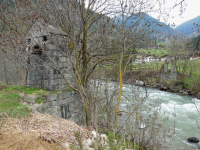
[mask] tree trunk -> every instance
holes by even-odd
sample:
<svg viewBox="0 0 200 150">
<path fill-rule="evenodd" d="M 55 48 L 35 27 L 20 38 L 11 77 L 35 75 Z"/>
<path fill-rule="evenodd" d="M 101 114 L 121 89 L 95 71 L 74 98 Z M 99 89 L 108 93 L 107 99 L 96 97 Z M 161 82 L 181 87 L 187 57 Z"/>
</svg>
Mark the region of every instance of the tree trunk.
<svg viewBox="0 0 200 150">
<path fill-rule="evenodd" d="M 8 84 L 7 75 L 6 61 L 5 57 L 4 59 L 3 57 L 3 63 L 4 77 L 5 83 Z"/>
</svg>

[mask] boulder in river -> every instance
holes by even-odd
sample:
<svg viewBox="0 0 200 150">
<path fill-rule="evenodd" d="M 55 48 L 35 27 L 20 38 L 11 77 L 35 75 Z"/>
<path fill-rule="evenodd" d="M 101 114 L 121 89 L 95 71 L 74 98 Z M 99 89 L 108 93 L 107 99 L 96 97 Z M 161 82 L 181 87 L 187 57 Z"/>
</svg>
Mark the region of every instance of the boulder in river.
<svg viewBox="0 0 200 150">
<path fill-rule="evenodd" d="M 199 139 L 195 137 L 191 137 L 187 139 L 188 142 L 197 143 L 199 142 Z"/>
</svg>

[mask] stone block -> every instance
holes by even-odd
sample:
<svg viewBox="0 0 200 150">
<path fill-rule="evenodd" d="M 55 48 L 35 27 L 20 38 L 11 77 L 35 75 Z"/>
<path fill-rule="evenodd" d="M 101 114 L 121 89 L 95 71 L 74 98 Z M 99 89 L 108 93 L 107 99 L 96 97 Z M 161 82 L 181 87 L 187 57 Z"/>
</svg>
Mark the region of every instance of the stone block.
<svg viewBox="0 0 200 150">
<path fill-rule="evenodd" d="M 59 96 L 56 94 L 51 94 L 53 95 L 48 95 L 47 97 L 47 101 L 50 102 L 58 100 L 57 97 Z"/>
<path fill-rule="evenodd" d="M 69 119 L 74 122 L 78 123 L 79 121 L 79 116 L 75 114 L 74 115 L 73 113 Z"/>
<path fill-rule="evenodd" d="M 67 57 L 59 57 L 59 62 L 67 62 Z"/>
<path fill-rule="evenodd" d="M 65 100 L 59 100 L 59 105 L 62 105 L 66 103 Z"/>
<path fill-rule="evenodd" d="M 71 92 L 62 92 L 60 93 L 59 94 L 59 99 L 64 99 L 68 98 L 72 96 Z"/>
<path fill-rule="evenodd" d="M 64 99 L 65 101 L 65 103 L 73 102 L 73 97 L 71 96 L 72 97 L 68 97 Z"/>
<path fill-rule="evenodd" d="M 52 91 L 51 88 L 51 86 L 47 85 L 49 86 L 44 86 L 43 88 L 48 91 Z"/>
<path fill-rule="evenodd" d="M 51 115 L 59 118 L 63 118 L 61 116 L 61 112 L 56 112 L 58 113 L 54 113 Z"/>
<path fill-rule="evenodd" d="M 49 74 L 45 74 L 43 77 L 44 80 L 50 80 L 50 75 Z"/>
<path fill-rule="evenodd" d="M 37 80 L 41 80 L 42 77 L 37 75 L 33 75 L 29 77 L 30 79 L 36 81 Z"/>
<path fill-rule="evenodd" d="M 59 106 L 54 106 L 52 107 L 53 113 L 57 113 L 57 107 L 61 107 Z"/>
<path fill-rule="evenodd" d="M 165 60 L 164 67 L 164 72 L 167 73 L 168 71 L 168 64 L 167 60 Z"/>
<path fill-rule="evenodd" d="M 29 103 L 34 104 L 36 100 L 39 96 L 33 95 L 25 95 L 24 97 L 24 101 Z"/>
<path fill-rule="evenodd" d="M 47 56 L 51 56 L 52 55 L 52 51 L 50 50 L 46 50 L 45 53 Z"/>
<path fill-rule="evenodd" d="M 48 50 L 56 50 L 56 46 L 57 45 L 48 43 L 45 45 L 45 49 Z"/>
<path fill-rule="evenodd" d="M 39 67 L 38 65 L 38 70 L 42 71 L 43 70 L 43 66 L 41 64 Z"/>
<path fill-rule="evenodd" d="M 64 75 L 66 79 L 68 79 L 72 78 L 71 74 L 66 74 Z"/>
<path fill-rule="evenodd" d="M 56 85 L 53 85 L 49 88 L 51 88 L 51 92 L 52 91 L 58 90 L 56 88 Z"/>
<path fill-rule="evenodd" d="M 33 85 L 35 83 L 31 80 L 27 80 L 27 85 Z"/>
<path fill-rule="evenodd" d="M 37 66 L 38 65 L 43 65 L 43 61 L 39 59 L 36 61 Z M 42 59 L 42 58 L 41 57 L 41 59 Z"/>
<path fill-rule="evenodd" d="M 50 114 L 54 113 L 53 112 L 52 107 L 47 109 L 46 108 L 45 113 Z"/>
<path fill-rule="evenodd" d="M 50 80 L 55 80 L 56 76 L 53 74 L 49 74 L 50 78 Z"/>
<path fill-rule="evenodd" d="M 59 79 L 55 79 L 55 81 L 54 79 L 55 85 L 59 85 L 60 84 Z"/>
<path fill-rule="evenodd" d="M 54 50 L 56 51 L 52 51 L 52 55 L 54 56 L 58 56 L 58 51 Z"/>
<path fill-rule="evenodd" d="M 59 90 L 61 89 L 61 85 L 59 83 L 57 86 L 56 84 L 56 89 Z"/>
<path fill-rule="evenodd" d="M 48 67 L 47 69 L 46 66 L 43 70 L 43 74 L 46 75 L 50 74 L 49 73 Z"/>
<path fill-rule="evenodd" d="M 49 108 L 53 107 L 53 103 L 51 102 L 47 102 L 43 104 L 45 108 L 45 109 L 49 109 Z"/>
<path fill-rule="evenodd" d="M 49 74 L 54 74 L 54 70 L 56 69 L 52 68 L 49 68 Z"/>
<path fill-rule="evenodd" d="M 41 76 L 42 75 L 41 71 L 35 70 L 29 70 L 28 73 L 28 75 L 36 75 Z"/>
<path fill-rule="evenodd" d="M 81 98 L 80 94 L 74 94 L 73 96 L 73 100 L 76 101 L 81 102 Z"/>
<path fill-rule="evenodd" d="M 59 106 L 57 106 L 57 112 L 61 112 L 61 107 Z"/>
<path fill-rule="evenodd" d="M 42 84 L 42 80 L 40 79 L 38 80 L 32 80 L 33 84 L 37 85 L 41 85 Z"/>
<path fill-rule="evenodd" d="M 59 101 L 52 101 L 53 106 L 59 106 Z"/>
<path fill-rule="evenodd" d="M 50 79 L 48 85 L 52 85 L 50 86 L 55 85 L 56 85 L 56 84 L 55 80 L 51 79 L 51 81 Z"/>
<path fill-rule="evenodd" d="M 31 74 L 30 76 L 29 74 L 27 77 L 27 80 L 31 80 L 32 78 Z"/>
<path fill-rule="evenodd" d="M 37 69 L 37 65 L 29 65 L 28 67 L 28 71 L 36 71 Z"/>
<path fill-rule="evenodd" d="M 65 63 L 58 63 L 58 67 L 60 68 L 64 68 L 65 67 Z"/>
<path fill-rule="evenodd" d="M 59 87 L 62 89 L 66 88 L 65 87 L 65 84 L 64 84 Z"/>
<path fill-rule="evenodd" d="M 35 65 L 37 61 L 37 59 L 32 58 L 28 59 L 31 61 L 29 61 L 31 65 Z"/>
</svg>

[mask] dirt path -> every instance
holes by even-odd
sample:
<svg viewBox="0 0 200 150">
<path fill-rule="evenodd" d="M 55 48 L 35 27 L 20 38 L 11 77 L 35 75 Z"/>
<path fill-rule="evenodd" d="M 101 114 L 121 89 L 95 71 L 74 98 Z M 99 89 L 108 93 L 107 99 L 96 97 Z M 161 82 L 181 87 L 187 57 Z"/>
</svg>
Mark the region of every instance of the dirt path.
<svg viewBox="0 0 200 150">
<path fill-rule="evenodd" d="M 56 150 L 54 149 L 62 150 L 66 150 L 66 148 L 64 148 L 56 143 L 51 143 L 44 140 L 36 136 L 32 133 L 18 133 L 20 132 L 16 133 L 4 134 L 0 135 L 0 149 L 3 150 Z"/>
</svg>

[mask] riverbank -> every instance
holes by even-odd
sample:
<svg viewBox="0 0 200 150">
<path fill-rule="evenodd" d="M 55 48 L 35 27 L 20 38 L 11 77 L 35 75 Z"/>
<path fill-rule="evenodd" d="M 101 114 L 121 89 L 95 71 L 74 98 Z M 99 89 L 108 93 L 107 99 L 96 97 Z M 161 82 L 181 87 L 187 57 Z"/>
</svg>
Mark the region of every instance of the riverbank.
<svg viewBox="0 0 200 150">
<path fill-rule="evenodd" d="M 162 91 L 172 92 L 182 96 L 186 95 L 194 97 L 200 99 L 200 92 L 194 91 L 189 88 L 185 87 L 183 82 L 182 84 L 182 82 L 178 80 L 179 81 L 164 82 L 160 82 L 161 71 L 152 71 L 141 74 L 143 73 L 135 71 L 133 72 L 129 72 L 125 74 L 123 78 L 124 82 L 124 83 L 136 85 L 142 87 L 148 87 L 161 90 Z"/>
</svg>

